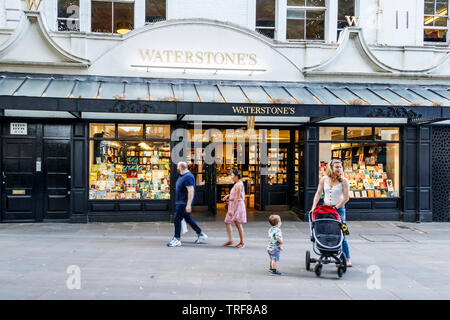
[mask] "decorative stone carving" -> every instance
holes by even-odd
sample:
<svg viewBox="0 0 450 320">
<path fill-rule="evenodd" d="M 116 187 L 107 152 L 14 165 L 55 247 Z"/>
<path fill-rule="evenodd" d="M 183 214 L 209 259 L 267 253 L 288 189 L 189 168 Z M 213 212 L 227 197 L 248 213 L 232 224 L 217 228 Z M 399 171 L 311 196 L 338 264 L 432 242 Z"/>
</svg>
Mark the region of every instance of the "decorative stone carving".
<svg viewBox="0 0 450 320">
<path fill-rule="evenodd" d="M 413 110 L 403 107 L 388 107 L 384 108 L 377 108 L 371 111 L 367 116 L 368 117 L 372 117 L 393 118 L 398 118 L 417 119 L 422 118 L 422 114 L 418 113 Z"/>
<path fill-rule="evenodd" d="M 126 101 L 117 101 L 111 109 L 110 111 L 112 112 L 123 113 L 150 113 L 154 112 L 153 108 L 154 107 L 146 102 Z"/>
</svg>

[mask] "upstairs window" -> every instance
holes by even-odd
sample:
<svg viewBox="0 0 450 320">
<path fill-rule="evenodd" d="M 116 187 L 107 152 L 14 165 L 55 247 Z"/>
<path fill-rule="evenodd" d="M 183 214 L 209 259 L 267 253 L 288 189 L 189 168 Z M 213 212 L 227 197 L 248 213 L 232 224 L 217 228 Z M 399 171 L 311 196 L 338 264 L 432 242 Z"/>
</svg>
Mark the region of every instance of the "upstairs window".
<svg viewBox="0 0 450 320">
<path fill-rule="evenodd" d="M 93 0 L 91 3 L 91 28 L 92 32 L 111 33 L 115 33 L 124 34 L 130 32 L 134 26 L 134 1 L 125 1 L 111 0 L 107 1 Z"/>
<path fill-rule="evenodd" d="M 79 0 L 58 0 L 58 15 L 57 19 L 58 25 L 58 31 L 80 31 L 79 7 Z"/>
<path fill-rule="evenodd" d="M 166 0 L 146 0 L 146 5 L 145 22 L 148 23 L 153 23 L 166 20 Z"/>
<path fill-rule="evenodd" d="M 324 40 L 325 20 L 325 12 L 326 8 L 325 4 L 325 0 L 287 0 L 287 37 L 286 35 L 287 40 Z"/>
<path fill-rule="evenodd" d="M 337 39 L 338 39 L 341 32 L 345 28 L 349 26 L 349 22 L 347 18 L 352 19 L 355 15 L 355 0 L 338 0 L 338 7 L 337 28 Z M 349 21 L 352 22 L 352 20 Z"/>
<path fill-rule="evenodd" d="M 425 0 L 424 11 L 424 41 L 429 42 L 440 42 L 444 43 L 448 42 L 449 16 L 448 12 L 449 4 L 449 0 Z"/>
<path fill-rule="evenodd" d="M 270 38 L 274 39 L 275 29 L 275 0 L 256 0 L 256 31 Z"/>
</svg>

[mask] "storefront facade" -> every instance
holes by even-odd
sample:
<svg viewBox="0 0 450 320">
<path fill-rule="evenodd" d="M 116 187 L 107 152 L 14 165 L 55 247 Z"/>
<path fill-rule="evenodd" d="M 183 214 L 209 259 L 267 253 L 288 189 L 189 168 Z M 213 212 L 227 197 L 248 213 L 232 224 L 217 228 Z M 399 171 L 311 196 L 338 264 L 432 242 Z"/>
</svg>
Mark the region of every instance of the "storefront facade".
<svg viewBox="0 0 450 320">
<path fill-rule="evenodd" d="M 442 183 L 434 171 L 441 157 L 436 151 L 436 141 L 445 141 L 450 115 L 450 62 L 443 47 L 435 51 L 443 57 L 434 65 L 415 70 L 398 67 L 396 48 L 392 47 L 392 56 L 387 60 L 385 49 L 369 45 L 361 27 L 344 28 L 337 43 L 280 43 L 279 33 L 270 39 L 271 27 L 259 26 L 270 38 L 238 25 L 203 19 L 169 20 L 140 27 L 122 36 L 79 32 L 59 33 L 51 30 L 45 10 L 24 10 L 15 30 L 0 45 L 0 78 L 2 201 L 1 222 L 24 221 L 58 221 L 81 222 L 108 221 L 151 221 L 170 220 L 174 206 L 174 189 L 177 176 L 174 154 L 179 152 L 178 146 L 189 143 L 180 158 L 187 161 L 196 178 L 196 207 L 213 215 L 224 208 L 221 199 L 230 189 L 229 169 L 238 169 L 243 172 L 247 207 L 256 210 L 295 210 L 303 219 L 311 206 L 318 182 L 327 163 L 334 158 L 342 160 L 351 189 L 347 215 L 350 220 L 386 220 L 427 221 L 447 219 L 445 200 L 433 209 L 434 200 L 434 183 Z M 204 158 L 212 146 L 215 161 L 209 164 Z M 26 39 L 39 54 L 27 54 Z M 415 55 L 412 49 L 405 54 L 406 61 Z M 231 132 L 237 135 L 230 142 L 225 140 Z M 446 167 L 439 175 L 449 176 Z"/>
</svg>

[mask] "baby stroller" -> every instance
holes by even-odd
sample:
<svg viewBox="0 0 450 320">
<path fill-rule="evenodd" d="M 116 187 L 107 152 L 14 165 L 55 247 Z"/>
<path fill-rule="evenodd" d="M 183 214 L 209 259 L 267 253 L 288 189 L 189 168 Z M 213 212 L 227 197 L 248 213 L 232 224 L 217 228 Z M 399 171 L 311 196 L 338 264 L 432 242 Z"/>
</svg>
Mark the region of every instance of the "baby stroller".
<svg viewBox="0 0 450 320">
<path fill-rule="evenodd" d="M 337 266 L 337 272 L 340 279 L 347 270 L 345 255 L 342 252 L 342 245 L 344 237 L 342 226 L 342 220 L 334 207 L 326 205 L 320 205 L 313 212 L 309 212 L 309 221 L 311 241 L 313 242 L 313 250 L 321 258 L 315 259 L 310 257 L 310 251 L 306 251 L 306 270 L 310 271 L 310 263 L 317 263 L 314 268 L 315 274 L 320 277 L 322 270 L 322 266 L 333 261 Z"/>
</svg>

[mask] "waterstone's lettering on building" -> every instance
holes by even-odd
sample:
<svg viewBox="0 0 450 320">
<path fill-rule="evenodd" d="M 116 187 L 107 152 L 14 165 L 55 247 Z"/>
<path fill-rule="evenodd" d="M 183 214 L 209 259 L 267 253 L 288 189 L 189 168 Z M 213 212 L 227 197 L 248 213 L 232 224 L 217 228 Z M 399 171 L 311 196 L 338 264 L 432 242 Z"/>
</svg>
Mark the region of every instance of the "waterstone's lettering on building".
<svg viewBox="0 0 450 320">
<path fill-rule="evenodd" d="M 222 65 L 245 66 L 255 66 L 257 63 L 257 59 L 256 54 L 252 53 L 219 52 L 207 51 L 170 50 L 143 49 L 139 49 L 139 54 L 143 62 L 150 63 L 173 64 L 186 64 L 209 65 Z"/>
<path fill-rule="evenodd" d="M 295 108 L 293 107 L 281 107 L 269 106 L 265 107 L 255 106 L 232 106 L 233 113 L 236 114 L 241 114 L 264 115 L 294 115 L 295 113 Z"/>
</svg>

